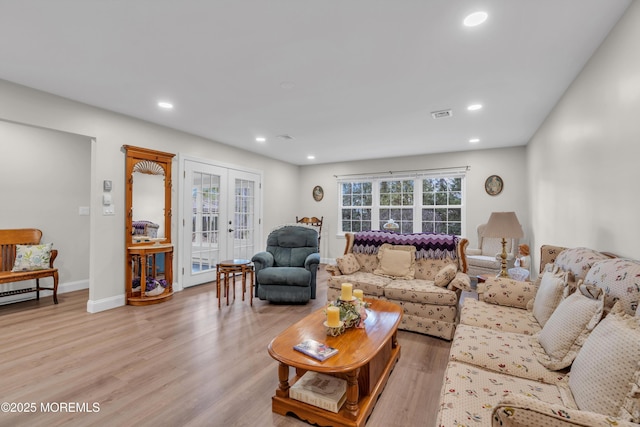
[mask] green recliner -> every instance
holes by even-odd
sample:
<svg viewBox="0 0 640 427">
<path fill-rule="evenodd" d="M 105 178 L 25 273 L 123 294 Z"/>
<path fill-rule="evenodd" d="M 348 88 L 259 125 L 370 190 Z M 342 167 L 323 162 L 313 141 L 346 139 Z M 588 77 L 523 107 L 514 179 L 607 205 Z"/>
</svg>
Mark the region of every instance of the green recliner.
<svg viewBox="0 0 640 427">
<path fill-rule="evenodd" d="M 267 246 L 266 251 L 255 254 L 252 259 L 255 269 L 256 276 L 255 297 L 275 303 L 305 303 L 316 298 L 316 276 L 320 258 L 318 250 L 318 231 L 308 226 L 286 225 L 272 231 L 267 238 Z"/>
</svg>

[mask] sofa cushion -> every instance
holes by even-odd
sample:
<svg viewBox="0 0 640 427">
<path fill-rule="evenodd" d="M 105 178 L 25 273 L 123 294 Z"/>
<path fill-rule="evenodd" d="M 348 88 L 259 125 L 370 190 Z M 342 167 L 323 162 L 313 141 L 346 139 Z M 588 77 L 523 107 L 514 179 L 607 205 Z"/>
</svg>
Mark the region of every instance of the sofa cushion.
<svg viewBox="0 0 640 427">
<path fill-rule="evenodd" d="M 355 289 L 362 289 L 366 296 L 383 296 L 386 285 L 393 281 L 391 278 L 382 276 L 374 275 L 375 274 L 359 271 L 350 275 L 346 275 L 330 276 L 328 280 L 328 285 L 330 288 L 341 289 L 342 283 L 352 283 Z"/>
<path fill-rule="evenodd" d="M 450 360 L 468 363 L 489 370 L 554 385 L 566 376 L 565 372 L 554 371 L 545 367 L 536 360 L 535 351 L 530 344 L 530 336 L 509 332 L 498 331 L 465 325 L 458 325 L 450 352 Z"/>
<path fill-rule="evenodd" d="M 557 386 L 521 378 L 496 372 L 491 372 L 468 364 L 449 361 L 446 370 L 440 398 L 440 409 L 435 426 L 492 426 L 492 410 L 504 397 L 510 394 L 521 394 L 530 396 L 540 400 L 554 404 L 562 404 L 562 399 Z"/>
<path fill-rule="evenodd" d="M 527 307 L 527 303 L 535 297 L 536 293 L 536 287 L 533 283 L 527 282 L 518 282 L 515 285 L 513 280 L 508 278 L 492 278 L 487 279 L 484 284 L 478 284 L 478 292 L 482 294 L 481 298 L 484 302 L 504 306 L 509 306 L 524 309 Z"/>
<path fill-rule="evenodd" d="M 548 266 L 542 276 L 533 304 L 533 314 L 536 319 L 543 327 L 554 311 L 562 299 L 564 289 L 567 284 L 568 274 L 557 267 Z"/>
<path fill-rule="evenodd" d="M 611 309 L 616 302 L 620 303 L 621 307 L 627 314 L 634 315 L 639 304 L 640 298 L 640 261 L 616 258 L 618 259 L 608 259 L 594 263 L 584 280 L 585 284 L 591 284 L 604 290 L 605 294 L 605 311 Z"/>
<path fill-rule="evenodd" d="M 460 323 L 499 331 L 512 332 L 528 335 L 532 335 L 540 331 L 541 327 L 529 311 L 523 309 L 506 306 L 500 306 L 469 298 L 466 298 L 461 309 Z"/>
<path fill-rule="evenodd" d="M 570 277 L 569 280 L 573 282 L 584 278 L 594 263 L 600 260 L 608 259 L 607 256 L 595 250 L 583 247 L 576 248 L 569 248 L 562 251 L 557 257 L 554 264 L 564 271 L 570 272 L 575 277 Z"/>
<path fill-rule="evenodd" d="M 415 276 L 415 259 L 416 247 L 408 245 L 393 245 L 385 243 L 381 245 L 378 251 L 378 259 L 379 261 L 378 268 L 374 270 L 374 274 L 399 279 L 413 279 Z"/>
<path fill-rule="evenodd" d="M 259 286 L 270 285 L 284 285 L 310 287 L 311 285 L 311 272 L 303 267 L 267 267 L 257 272 Z"/>
<path fill-rule="evenodd" d="M 597 325 L 584 344 L 573 364 L 567 384 L 571 394 L 577 405 L 581 410 L 591 411 L 615 417 L 633 407 L 638 408 L 638 389 L 636 383 L 640 359 L 640 319 L 624 313 L 623 304 L 617 304 L 607 316 Z M 636 408 L 633 421 L 640 422 L 640 416 Z"/>
<path fill-rule="evenodd" d="M 336 259 L 338 267 L 343 274 L 347 275 L 352 274 L 360 270 L 360 265 L 357 259 L 353 253 L 348 253 L 343 256 Z"/>
<path fill-rule="evenodd" d="M 442 305 L 457 305 L 458 301 L 457 295 L 454 291 L 438 287 L 431 281 L 416 279 L 411 280 L 393 280 L 384 287 L 384 294 L 387 299 L 391 300 Z"/>
<path fill-rule="evenodd" d="M 550 369 L 556 370 L 567 367 L 572 363 L 589 334 L 601 319 L 604 305 L 604 294 L 599 288 L 582 285 L 578 291 L 569 296 L 560 303 L 540 332 L 537 337 L 532 337 L 532 344 L 535 348 L 538 342 L 542 351 L 537 351 L 536 357 L 540 363 Z"/>
<path fill-rule="evenodd" d="M 445 287 L 455 278 L 457 271 L 457 267 L 453 264 L 449 264 L 439 270 L 434 279 L 434 285 L 441 287 Z"/>
</svg>

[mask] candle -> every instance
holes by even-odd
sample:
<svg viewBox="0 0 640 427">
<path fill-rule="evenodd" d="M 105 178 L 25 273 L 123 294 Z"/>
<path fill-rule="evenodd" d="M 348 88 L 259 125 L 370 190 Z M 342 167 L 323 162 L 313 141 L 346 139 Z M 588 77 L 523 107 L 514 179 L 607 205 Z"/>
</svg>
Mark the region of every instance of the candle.
<svg viewBox="0 0 640 427">
<path fill-rule="evenodd" d="M 341 294 L 341 300 L 346 301 L 351 301 L 352 299 L 352 293 L 353 285 L 350 283 L 342 283 Z"/>
<path fill-rule="evenodd" d="M 363 301 L 364 295 L 363 290 L 359 289 L 355 289 L 354 291 L 353 289 L 353 295 L 361 301 Z"/>
<path fill-rule="evenodd" d="M 330 305 L 327 309 L 327 326 L 330 327 L 338 327 L 340 322 L 340 311 L 339 307 L 331 306 Z"/>
</svg>

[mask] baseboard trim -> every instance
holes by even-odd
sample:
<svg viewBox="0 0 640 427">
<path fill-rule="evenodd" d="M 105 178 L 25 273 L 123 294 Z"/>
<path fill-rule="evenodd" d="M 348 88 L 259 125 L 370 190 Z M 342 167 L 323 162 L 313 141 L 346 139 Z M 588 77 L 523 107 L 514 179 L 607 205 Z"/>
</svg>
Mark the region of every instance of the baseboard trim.
<svg viewBox="0 0 640 427">
<path fill-rule="evenodd" d="M 58 287 L 58 294 L 61 294 L 89 288 L 89 279 L 59 284 Z M 2 305 L 36 299 L 36 293 L 34 292 L 21 294 L 4 297 L 0 300 L 0 305 Z M 49 290 L 41 290 L 40 294 L 40 298 L 48 297 L 52 296 L 53 292 Z M 30 281 L 30 285 L 24 287 L 35 287 L 35 281 Z M 51 286 L 51 283 L 42 283 L 43 286 Z M 18 284 L 21 282 L 16 282 L 14 283 Z"/>
<path fill-rule="evenodd" d="M 98 300 L 87 300 L 87 312 L 92 313 L 96 313 L 104 311 L 123 306 L 125 305 L 125 294 L 115 296 Z"/>
</svg>

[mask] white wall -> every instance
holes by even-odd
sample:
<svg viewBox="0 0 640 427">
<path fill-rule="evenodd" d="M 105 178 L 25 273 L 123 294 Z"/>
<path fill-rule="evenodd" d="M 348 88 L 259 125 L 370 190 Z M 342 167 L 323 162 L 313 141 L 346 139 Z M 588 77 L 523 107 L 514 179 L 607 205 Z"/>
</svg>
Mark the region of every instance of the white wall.
<svg viewBox="0 0 640 427">
<path fill-rule="evenodd" d="M 542 244 L 553 244 L 570 247 L 585 246 L 640 260 L 640 247 L 637 242 L 640 235 L 638 188 L 640 145 L 640 2 L 633 2 L 626 13 L 563 96 L 531 141 L 527 151 L 532 228 L 535 232 L 533 238 L 535 249 L 531 253 L 537 258 L 537 251 Z"/>
<path fill-rule="evenodd" d="M 288 212 L 296 212 L 297 200 L 290 195 L 297 194 L 298 167 L 247 152 L 209 140 L 89 106 L 8 82 L 0 80 L 0 119 L 35 126 L 94 137 L 96 141 L 92 146 L 91 156 L 90 223 L 90 291 L 88 307 L 89 311 L 96 311 L 124 304 L 124 176 L 125 156 L 121 146 L 132 145 L 203 158 L 263 171 L 263 189 L 264 211 L 262 216 L 264 231 L 289 219 Z M 102 180 L 111 180 L 113 184 L 113 196 L 116 216 L 101 216 Z M 176 185 L 174 185 L 173 208 L 177 213 L 178 200 Z M 177 227 L 173 224 L 173 242 L 177 244 Z M 178 166 L 174 160 L 174 173 Z M 181 254 L 177 253 L 174 262 Z"/>
<path fill-rule="evenodd" d="M 364 161 L 358 161 L 302 167 L 300 175 L 299 210 L 290 218 L 295 221 L 295 216 L 324 216 L 321 246 L 321 258 L 332 259 L 343 254 L 345 241 L 343 237 L 338 236 L 339 223 L 338 208 L 338 187 L 335 175 L 357 174 L 390 171 L 415 170 L 469 166 L 467 177 L 465 236 L 470 240 L 470 247 L 477 247 L 476 226 L 486 222 L 493 211 L 515 211 L 526 233 L 523 241 L 528 242 L 530 233 L 526 186 L 526 147 L 513 148 L 471 151 Z M 504 188 L 501 194 L 491 197 L 483 190 L 486 178 L 494 174 L 500 175 L 504 182 Z M 323 186 L 325 196 L 319 203 L 312 198 L 312 188 L 317 185 Z"/>
<path fill-rule="evenodd" d="M 54 265 L 59 269 L 59 286 L 71 283 L 83 282 L 82 286 L 87 287 L 89 276 L 89 216 L 79 216 L 79 207 L 90 205 L 90 141 L 88 137 L 0 121 L 0 170 L 2 174 L 0 181 L 0 228 L 38 228 L 43 232 L 42 243 L 52 243 L 59 253 Z M 18 288 L 32 286 L 30 282 L 20 282 L 11 286 Z M 35 294 L 25 294 L 26 297 L 35 297 Z"/>
</svg>

